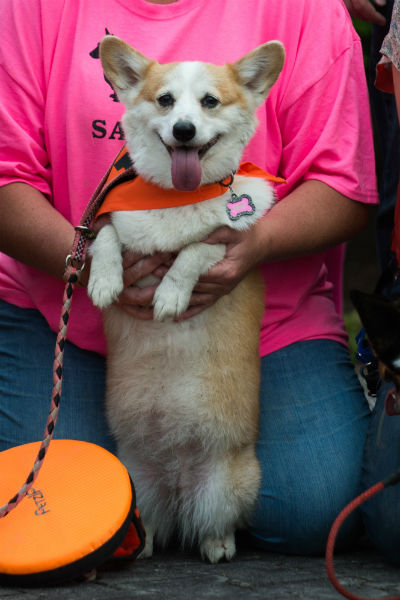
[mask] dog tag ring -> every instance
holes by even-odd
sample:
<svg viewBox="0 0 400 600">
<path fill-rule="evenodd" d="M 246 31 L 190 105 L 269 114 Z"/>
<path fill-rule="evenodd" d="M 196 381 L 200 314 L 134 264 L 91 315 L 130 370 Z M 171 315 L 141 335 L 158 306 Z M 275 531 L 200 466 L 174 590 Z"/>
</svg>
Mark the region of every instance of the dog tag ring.
<svg viewBox="0 0 400 600">
<path fill-rule="evenodd" d="M 235 221 L 239 219 L 243 216 L 252 216 L 255 212 L 255 206 L 250 195 L 244 194 L 237 196 L 233 190 L 232 185 L 236 171 L 231 173 L 230 178 L 228 182 L 220 181 L 219 183 L 225 187 L 229 188 L 231 195 L 230 199 L 226 205 L 226 211 L 230 220 Z"/>
</svg>

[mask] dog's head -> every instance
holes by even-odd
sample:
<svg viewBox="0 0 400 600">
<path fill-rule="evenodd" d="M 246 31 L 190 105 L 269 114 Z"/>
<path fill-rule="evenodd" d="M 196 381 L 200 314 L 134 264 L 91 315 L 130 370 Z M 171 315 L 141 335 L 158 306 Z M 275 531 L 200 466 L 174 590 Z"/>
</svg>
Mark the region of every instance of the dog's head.
<svg viewBox="0 0 400 600">
<path fill-rule="evenodd" d="M 352 301 L 359 315 L 374 353 L 379 361 L 379 369 L 382 378 L 387 381 L 393 381 L 397 390 L 400 391 L 400 300 L 391 301 L 381 296 L 374 294 L 368 294 L 358 291 L 351 291 L 351 297 Z"/>
<path fill-rule="evenodd" d="M 253 135 L 257 122 L 254 111 L 265 99 L 279 75 L 284 63 L 284 49 L 280 42 L 269 42 L 257 48 L 236 62 L 222 66 L 198 62 L 188 62 L 161 64 L 149 59 L 115 36 L 105 36 L 100 45 L 100 56 L 105 74 L 112 84 L 126 110 L 122 121 L 129 149 L 137 171 L 145 178 L 163 187 L 174 187 L 181 190 L 193 190 L 203 184 L 215 182 L 224 178 L 237 168 L 243 149 Z"/>
</svg>

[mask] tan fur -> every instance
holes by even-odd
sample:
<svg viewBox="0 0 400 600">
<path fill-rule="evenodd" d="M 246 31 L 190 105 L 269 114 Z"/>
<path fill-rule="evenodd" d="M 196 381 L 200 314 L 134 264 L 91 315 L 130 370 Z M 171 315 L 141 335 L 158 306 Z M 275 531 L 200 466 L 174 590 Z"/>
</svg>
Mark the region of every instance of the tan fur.
<svg viewBox="0 0 400 600">
<path fill-rule="evenodd" d="M 259 274 L 254 272 L 250 275 L 215 307 L 211 307 L 208 325 L 211 334 L 205 367 L 207 392 L 211 411 L 213 411 L 216 423 L 235 423 L 237 413 L 241 415 L 241 421 L 235 425 L 239 428 L 235 433 L 235 443 L 239 445 L 256 441 L 258 428 L 259 353 L 259 331 L 264 308 L 264 291 Z M 243 398 L 254 398 L 251 402 L 243 402 Z"/>
<path fill-rule="evenodd" d="M 162 86 L 164 80 L 167 73 L 171 71 L 176 67 L 177 63 L 170 63 L 163 65 L 156 63 L 151 63 L 146 73 L 146 77 L 143 86 L 139 92 L 135 102 L 137 104 L 144 101 L 150 102 L 154 102 Z"/>
<path fill-rule="evenodd" d="M 242 88 L 239 84 L 235 69 L 232 65 L 217 66 L 211 64 L 207 64 L 207 68 L 209 71 L 219 92 L 219 96 L 223 105 L 228 106 L 234 103 L 244 110 L 248 109 L 248 104 Z"/>
<path fill-rule="evenodd" d="M 220 98 L 222 105 L 227 106 L 234 103 L 246 110 L 248 108 L 248 104 L 242 90 L 235 70 L 232 65 L 226 65 L 222 66 L 210 64 L 205 64 L 206 67 L 209 72 L 215 87 L 218 91 L 218 97 Z M 175 69 L 178 63 L 160 64 L 153 62 L 147 68 L 144 83 L 135 100 L 135 104 L 145 101 L 150 102 L 154 101 L 162 88 L 167 74 Z"/>
</svg>

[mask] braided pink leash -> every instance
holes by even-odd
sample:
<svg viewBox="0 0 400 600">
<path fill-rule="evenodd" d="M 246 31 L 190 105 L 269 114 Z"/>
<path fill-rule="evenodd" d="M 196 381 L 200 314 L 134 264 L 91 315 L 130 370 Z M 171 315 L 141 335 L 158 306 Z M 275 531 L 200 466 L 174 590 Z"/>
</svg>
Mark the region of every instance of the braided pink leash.
<svg viewBox="0 0 400 600">
<path fill-rule="evenodd" d="M 90 200 L 80 221 L 80 225 L 75 228 L 76 233 L 71 253 L 67 258 L 64 277 L 66 284 L 64 291 L 59 327 L 55 348 L 55 356 L 53 366 L 53 386 L 49 413 L 41 445 L 32 468 L 25 482 L 13 498 L 0 508 L 0 518 L 4 517 L 20 503 L 31 488 L 38 474 L 48 450 L 53 434 L 58 415 L 61 397 L 63 366 L 64 350 L 67 333 L 69 316 L 74 288 L 79 279 L 80 273 L 84 267 L 84 262 L 89 241 L 95 237 L 91 227 L 97 212 L 110 188 L 121 181 L 136 175 L 132 167 L 127 168 L 105 187 L 105 183 L 111 170 L 112 165 L 101 181 Z"/>
<path fill-rule="evenodd" d="M 32 486 L 39 472 L 51 441 L 58 414 L 61 395 L 62 373 L 64 350 L 70 308 L 74 286 L 75 282 L 79 279 L 76 273 L 70 275 L 64 293 L 63 304 L 63 308 L 60 320 L 60 326 L 56 344 L 56 355 L 54 360 L 53 373 L 53 387 L 49 414 L 44 433 L 43 439 L 32 469 L 27 478 L 25 483 L 13 498 L 6 504 L 0 508 L 0 518 L 5 516 L 20 503 Z"/>
</svg>

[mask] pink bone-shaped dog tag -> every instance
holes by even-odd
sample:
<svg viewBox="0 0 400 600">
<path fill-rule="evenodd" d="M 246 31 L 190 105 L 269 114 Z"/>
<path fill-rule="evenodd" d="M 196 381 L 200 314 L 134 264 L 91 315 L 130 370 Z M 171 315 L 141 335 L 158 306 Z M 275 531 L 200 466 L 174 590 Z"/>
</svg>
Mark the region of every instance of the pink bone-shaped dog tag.
<svg viewBox="0 0 400 600">
<path fill-rule="evenodd" d="M 250 196 L 246 194 L 242 194 L 240 197 L 232 193 L 230 201 L 226 203 L 226 208 L 228 216 L 232 221 L 237 220 L 243 216 L 248 216 L 254 214 L 255 210 L 255 207 Z"/>
</svg>

